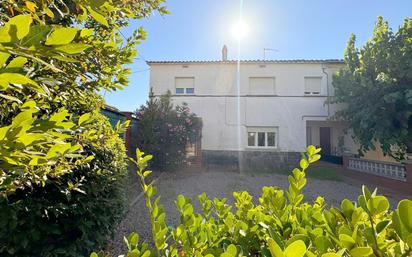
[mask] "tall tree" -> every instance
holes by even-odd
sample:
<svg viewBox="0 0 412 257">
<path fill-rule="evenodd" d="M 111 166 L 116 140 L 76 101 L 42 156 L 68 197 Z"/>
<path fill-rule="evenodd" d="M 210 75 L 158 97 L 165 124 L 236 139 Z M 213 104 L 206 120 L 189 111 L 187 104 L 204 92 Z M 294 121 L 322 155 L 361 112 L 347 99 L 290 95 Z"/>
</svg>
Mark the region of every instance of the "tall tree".
<svg viewBox="0 0 412 257">
<path fill-rule="evenodd" d="M 356 38 L 353 33 L 350 37 L 345 52 L 346 67 L 339 71 L 332 82 L 335 89 L 335 95 L 332 99 L 332 103 L 344 103 L 343 109 L 337 112 L 335 117 L 349 122 L 349 126 L 353 131 L 355 138 L 360 144 L 360 154 L 374 148 L 377 143 L 382 149 L 384 154 L 399 160 L 404 159 L 407 151 L 412 151 L 411 145 L 412 139 L 412 17 L 407 17 L 395 33 L 389 28 L 388 23 L 381 17 L 377 18 L 372 36 L 360 49 L 355 46 Z"/>
</svg>

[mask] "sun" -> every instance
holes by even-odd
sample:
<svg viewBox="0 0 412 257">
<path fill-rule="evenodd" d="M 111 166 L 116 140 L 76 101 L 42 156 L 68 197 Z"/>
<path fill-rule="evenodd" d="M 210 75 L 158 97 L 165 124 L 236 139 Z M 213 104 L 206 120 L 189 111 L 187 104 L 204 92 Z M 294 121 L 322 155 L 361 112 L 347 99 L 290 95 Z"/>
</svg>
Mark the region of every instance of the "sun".
<svg viewBox="0 0 412 257">
<path fill-rule="evenodd" d="M 247 23 L 243 21 L 239 21 L 235 23 L 232 28 L 232 33 L 233 37 L 237 39 L 237 40 L 241 40 L 245 38 L 249 33 L 249 27 Z"/>
</svg>

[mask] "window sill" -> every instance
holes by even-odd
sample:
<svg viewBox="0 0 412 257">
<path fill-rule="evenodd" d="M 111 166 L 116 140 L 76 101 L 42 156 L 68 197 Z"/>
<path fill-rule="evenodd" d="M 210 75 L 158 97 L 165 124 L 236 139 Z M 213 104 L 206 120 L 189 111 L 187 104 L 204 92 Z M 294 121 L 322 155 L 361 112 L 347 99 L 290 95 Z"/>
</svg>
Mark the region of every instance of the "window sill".
<svg viewBox="0 0 412 257">
<path fill-rule="evenodd" d="M 281 150 L 277 147 L 260 147 L 252 146 L 248 146 L 244 149 L 246 150 L 255 151 L 265 151 L 269 152 L 273 151 L 273 152 Z"/>
<path fill-rule="evenodd" d="M 327 95 L 321 94 L 305 94 L 302 96 L 307 97 L 327 97 Z"/>
</svg>

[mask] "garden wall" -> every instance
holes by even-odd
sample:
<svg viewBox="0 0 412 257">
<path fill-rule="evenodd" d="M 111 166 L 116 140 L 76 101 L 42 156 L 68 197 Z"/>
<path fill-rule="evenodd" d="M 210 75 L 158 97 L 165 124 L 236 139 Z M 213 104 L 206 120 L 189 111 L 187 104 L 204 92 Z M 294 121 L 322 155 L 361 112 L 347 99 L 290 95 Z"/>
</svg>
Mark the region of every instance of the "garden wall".
<svg viewBox="0 0 412 257">
<path fill-rule="evenodd" d="M 343 166 L 347 175 L 356 179 L 359 181 L 370 182 L 374 183 L 377 185 L 393 189 L 394 190 L 409 193 L 407 194 L 412 194 L 412 160 L 408 160 L 401 163 L 394 163 L 379 161 L 357 158 L 346 155 L 343 155 Z"/>
<path fill-rule="evenodd" d="M 208 168 L 217 166 L 230 168 L 239 169 L 239 162 L 241 169 L 248 170 L 264 170 L 295 167 L 299 162 L 301 156 L 299 152 L 283 152 L 261 151 L 240 151 L 212 150 L 202 150 L 202 166 Z"/>
</svg>

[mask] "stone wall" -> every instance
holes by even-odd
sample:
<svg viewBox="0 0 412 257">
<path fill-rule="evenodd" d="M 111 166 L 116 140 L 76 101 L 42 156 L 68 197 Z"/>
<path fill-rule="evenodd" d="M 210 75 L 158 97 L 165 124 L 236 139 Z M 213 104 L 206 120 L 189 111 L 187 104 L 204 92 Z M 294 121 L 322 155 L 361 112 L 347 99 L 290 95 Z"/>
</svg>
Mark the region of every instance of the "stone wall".
<svg viewBox="0 0 412 257">
<path fill-rule="evenodd" d="M 214 150 L 202 150 L 202 165 L 207 168 L 214 167 L 224 167 L 232 169 L 255 170 L 260 170 L 281 169 L 285 168 L 298 167 L 301 156 L 299 152 L 283 152 L 261 151 L 236 151 Z"/>
</svg>

